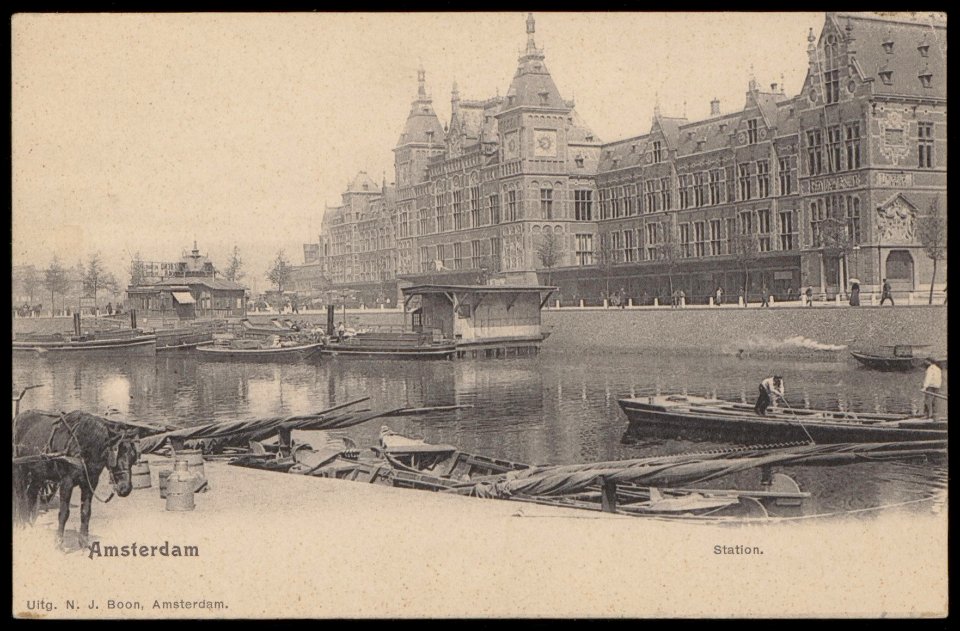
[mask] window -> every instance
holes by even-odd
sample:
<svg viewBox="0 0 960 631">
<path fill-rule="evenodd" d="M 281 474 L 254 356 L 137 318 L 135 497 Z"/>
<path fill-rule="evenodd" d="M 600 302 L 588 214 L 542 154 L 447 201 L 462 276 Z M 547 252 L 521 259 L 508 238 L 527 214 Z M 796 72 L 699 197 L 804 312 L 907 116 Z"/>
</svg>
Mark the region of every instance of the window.
<svg viewBox="0 0 960 631">
<path fill-rule="evenodd" d="M 454 269 L 458 270 L 463 268 L 462 251 L 462 243 L 458 242 L 453 243 L 454 261 Z"/>
<path fill-rule="evenodd" d="M 860 127 L 858 122 L 845 125 L 846 166 L 849 171 L 860 167 L 861 161 L 860 136 Z"/>
<path fill-rule="evenodd" d="M 753 234 L 753 215 L 752 211 L 740 211 L 739 216 L 740 234 L 744 235 Z"/>
<path fill-rule="evenodd" d="M 642 200 L 643 192 L 642 184 L 638 183 L 633 187 L 635 190 L 635 205 L 637 214 L 645 212 L 643 208 Z"/>
<path fill-rule="evenodd" d="M 778 164 L 779 166 L 779 175 L 780 195 L 788 195 L 792 193 L 794 189 L 794 183 L 796 180 L 796 175 L 795 171 L 796 167 L 795 159 L 791 156 L 779 158 Z"/>
<path fill-rule="evenodd" d="M 577 265 L 582 266 L 593 265 L 593 234 L 575 234 L 576 247 L 575 256 Z"/>
<path fill-rule="evenodd" d="M 645 197 L 645 212 L 650 213 L 659 211 L 659 189 L 660 181 L 655 179 L 653 180 L 648 180 L 644 183 Z"/>
<path fill-rule="evenodd" d="M 622 209 L 621 200 L 623 192 L 623 187 L 613 187 L 611 191 L 612 198 L 611 202 L 612 213 L 612 217 L 617 218 L 622 217 Z"/>
<path fill-rule="evenodd" d="M 758 119 L 751 119 L 747 121 L 747 132 L 748 144 L 756 144 L 758 141 Z"/>
<path fill-rule="evenodd" d="M 836 172 L 842 170 L 842 166 L 841 131 L 839 126 L 829 127 L 827 131 L 828 139 L 828 172 Z"/>
<path fill-rule="evenodd" d="M 751 198 L 751 178 L 748 164 L 742 164 L 738 166 L 739 199 L 743 201 L 750 200 Z"/>
<path fill-rule="evenodd" d="M 472 240 L 471 243 L 471 267 L 478 270 L 481 266 L 482 255 L 481 252 L 481 242 L 478 240 Z"/>
<path fill-rule="evenodd" d="M 709 175 L 709 201 L 710 205 L 717 205 L 723 203 L 723 198 L 724 176 L 723 169 L 718 168 L 710 170 Z"/>
<path fill-rule="evenodd" d="M 728 254 L 735 254 L 735 242 L 737 231 L 737 221 L 735 217 L 726 218 L 727 253 Z"/>
<path fill-rule="evenodd" d="M 929 46 L 924 39 L 918 47 L 918 51 L 922 57 L 928 57 L 929 51 Z"/>
<path fill-rule="evenodd" d="M 471 227 L 477 227 L 481 225 L 480 212 L 480 186 L 475 186 L 470 188 L 470 203 Z"/>
<path fill-rule="evenodd" d="M 846 200 L 846 224 L 847 236 L 853 245 L 858 245 L 861 241 L 860 206 L 860 199 L 856 196 L 848 196 Z"/>
<path fill-rule="evenodd" d="M 621 232 L 617 231 L 610 233 L 611 241 L 611 249 L 614 262 L 623 262 L 623 237 Z"/>
<path fill-rule="evenodd" d="M 453 230 L 457 231 L 463 229 L 463 192 L 458 190 L 453 192 Z"/>
<path fill-rule="evenodd" d="M 665 177 L 660 179 L 661 197 L 661 210 L 670 210 L 672 206 L 672 183 L 670 177 Z"/>
<path fill-rule="evenodd" d="M 443 193 L 438 193 L 435 197 L 435 224 L 436 222 L 435 231 L 438 232 L 442 232 L 444 228 L 443 225 Z"/>
<path fill-rule="evenodd" d="M 933 153 L 934 146 L 933 123 L 927 122 L 918 122 L 918 168 L 933 168 L 934 164 Z"/>
<path fill-rule="evenodd" d="M 710 255 L 716 256 L 721 254 L 721 222 L 718 218 L 710 221 Z"/>
<path fill-rule="evenodd" d="M 820 130 L 812 130 L 806 132 L 807 145 L 808 167 L 808 174 L 815 175 L 822 173 L 822 135 Z"/>
<path fill-rule="evenodd" d="M 921 83 L 922 87 L 927 88 L 932 88 L 932 74 L 927 68 L 918 74 L 918 77 Z"/>
<path fill-rule="evenodd" d="M 430 231 L 430 227 L 431 219 L 429 215 L 429 210 L 425 208 L 419 210 L 419 235 L 427 235 Z"/>
<path fill-rule="evenodd" d="M 691 192 L 689 188 L 690 176 L 685 174 L 678 176 L 678 187 L 679 209 L 686 209 L 690 207 L 691 197 Z"/>
<path fill-rule="evenodd" d="M 579 221 L 592 221 L 592 191 L 587 189 L 580 189 L 575 191 L 575 219 Z"/>
<path fill-rule="evenodd" d="M 540 198 L 541 216 L 545 219 L 553 219 L 553 190 L 550 188 L 540 188 Z"/>
<path fill-rule="evenodd" d="M 691 244 L 690 223 L 683 223 L 679 225 L 680 235 L 680 249 L 682 257 L 691 257 L 691 250 L 690 246 Z"/>
<path fill-rule="evenodd" d="M 699 172 L 694 175 L 694 207 L 701 207 L 705 205 L 707 186 L 705 182 L 705 172 Z"/>
<path fill-rule="evenodd" d="M 634 239 L 634 232 L 628 229 L 623 231 L 623 251 L 622 260 L 626 262 L 632 262 L 635 260 Z"/>
<path fill-rule="evenodd" d="M 757 211 L 759 239 L 759 250 L 762 252 L 767 252 L 771 250 L 771 236 L 770 213 L 769 209 L 762 209 Z"/>
<path fill-rule="evenodd" d="M 517 210 L 517 193 L 514 189 L 507 192 L 507 200 L 508 204 L 507 213 L 507 220 L 512 222 L 517 220 L 518 211 Z"/>
<path fill-rule="evenodd" d="M 779 245 L 781 250 L 790 250 L 794 249 L 793 219 L 793 212 L 788 210 L 779 212 L 780 222 L 780 232 L 779 237 L 780 241 Z"/>
<path fill-rule="evenodd" d="M 639 206 L 637 195 L 637 184 L 630 184 L 624 188 L 624 202 L 627 216 L 633 216 L 638 214 Z"/>
<path fill-rule="evenodd" d="M 650 223 L 646 225 L 646 244 L 647 260 L 655 260 L 658 258 L 657 253 L 659 241 L 659 236 L 658 225 L 654 223 Z"/>
<path fill-rule="evenodd" d="M 499 224 L 501 220 L 500 198 L 498 194 L 491 194 L 489 197 L 490 215 L 492 224 Z"/>
<path fill-rule="evenodd" d="M 702 257 L 706 255 L 706 225 L 704 221 L 699 221 L 694 223 L 695 249 L 695 256 Z"/>
<path fill-rule="evenodd" d="M 767 160 L 756 161 L 757 179 L 757 193 L 759 198 L 764 198 L 770 196 L 769 167 L 769 161 Z"/>
<path fill-rule="evenodd" d="M 824 73 L 825 95 L 826 103 L 830 104 L 839 102 L 840 97 L 839 74 L 839 70 L 832 70 Z"/>
<path fill-rule="evenodd" d="M 608 189 L 601 188 L 599 191 L 599 199 L 600 205 L 599 219 L 602 220 L 609 218 L 609 197 L 610 193 Z"/>
<path fill-rule="evenodd" d="M 654 141 L 653 146 L 653 163 L 659 163 L 663 161 L 663 156 L 662 143 L 659 141 Z"/>
<path fill-rule="evenodd" d="M 500 237 L 492 237 L 490 240 L 490 258 L 492 267 L 491 271 L 499 271 L 501 266 L 500 261 L 501 261 L 502 241 Z"/>
<path fill-rule="evenodd" d="M 826 219 L 826 216 L 823 199 L 811 201 L 810 206 L 811 241 L 813 248 L 820 248 L 823 244 L 823 223 Z"/>
</svg>

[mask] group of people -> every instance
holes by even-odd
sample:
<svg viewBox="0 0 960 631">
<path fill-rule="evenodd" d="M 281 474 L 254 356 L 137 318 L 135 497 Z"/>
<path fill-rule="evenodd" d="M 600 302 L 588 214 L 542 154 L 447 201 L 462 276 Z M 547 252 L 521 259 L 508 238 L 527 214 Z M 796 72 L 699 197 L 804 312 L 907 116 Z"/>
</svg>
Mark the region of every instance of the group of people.
<svg viewBox="0 0 960 631">
<path fill-rule="evenodd" d="M 924 408 L 923 413 L 926 418 L 931 419 L 936 418 L 937 404 L 938 399 L 947 398 L 939 393 L 942 386 L 942 372 L 938 361 L 928 356 L 924 361 L 926 368 L 922 389 L 924 393 Z M 783 377 L 779 374 L 775 374 L 761 381 L 759 385 L 759 394 L 754 407 L 755 413 L 760 416 L 766 416 L 767 409 L 777 401 L 781 401 L 789 407 L 785 399 Z"/>
</svg>

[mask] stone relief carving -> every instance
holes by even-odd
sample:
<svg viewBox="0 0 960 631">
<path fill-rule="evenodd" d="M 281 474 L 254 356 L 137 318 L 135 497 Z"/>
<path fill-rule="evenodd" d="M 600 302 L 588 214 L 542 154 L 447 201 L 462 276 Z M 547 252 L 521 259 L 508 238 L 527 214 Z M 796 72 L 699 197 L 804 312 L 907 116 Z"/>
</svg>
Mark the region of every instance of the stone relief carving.
<svg viewBox="0 0 960 631">
<path fill-rule="evenodd" d="M 883 117 L 878 117 L 879 135 L 879 148 L 882 155 L 888 159 L 895 165 L 899 165 L 901 160 L 909 154 L 909 147 L 906 141 L 906 131 L 908 124 L 903 118 L 902 112 L 892 109 L 884 112 Z"/>
<path fill-rule="evenodd" d="M 905 200 L 902 196 L 898 195 L 893 200 L 882 206 L 877 208 L 877 223 L 878 233 L 882 241 L 900 243 L 914 241 L 916 211 L 914 207 Z"/>
</svg>

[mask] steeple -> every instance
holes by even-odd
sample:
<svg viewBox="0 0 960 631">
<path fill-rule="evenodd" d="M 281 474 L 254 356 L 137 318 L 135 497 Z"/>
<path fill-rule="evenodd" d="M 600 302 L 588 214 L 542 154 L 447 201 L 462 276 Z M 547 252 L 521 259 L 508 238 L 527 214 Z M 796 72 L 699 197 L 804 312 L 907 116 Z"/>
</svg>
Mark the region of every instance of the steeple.
<svg viewBox="0 0 960 631">
<path fill-rule="evenodd" d="M 455 80 L 452 85 L 451 96 L 451 109 L 452 115 L 456 116 L 459 112 L 459 107 L 460 99 L 457 82 Z"/>
<path fill-rule="evenodd" d="M 418 68 L 417 74 L 418 82 L 418 100 L 425 100 L 428 98 L 426 93 L 425 82 L 425 71 L 422 64 Z"/>
<path fill-rule="evenodd" d="M 417 79 L 418 83 L 417 98 L 411 103 L 411 107 L 404 130 L 397 144 L 398 147 L 411 143 L 431 143 L 441 141 L 443 133 L 442 127 L 433 107 L 431 98 L 427 92 L 425 84 L 425 71 L 421 65 L 417 70 Z"/>
<path fill-rule="evenodd" d="M 535 21 L 532 14 L 528 14 L 526 22 L 527 43 L 518 60 L 518 67 L 507 93 L 507 100 L 504 106 L 504 111 L 522 106 L 531 107 L 545 107 L 563 109 L 568 109 L 549 73 L 544 62 L 545 57 L 542 49 L 537 48 L 535 40 Z"/>
</svg>

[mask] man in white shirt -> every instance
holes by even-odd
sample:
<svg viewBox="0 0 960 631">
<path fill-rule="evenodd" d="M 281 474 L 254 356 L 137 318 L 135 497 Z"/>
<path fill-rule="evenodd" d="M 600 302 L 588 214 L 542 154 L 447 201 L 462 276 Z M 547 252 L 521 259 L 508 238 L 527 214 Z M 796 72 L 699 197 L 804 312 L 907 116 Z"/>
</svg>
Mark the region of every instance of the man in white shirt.
<svg viewBox="0 0 960 631">
<path fill-rule="evenodd" d="M 765 379 L 760 383 L 758 400 L 755 405 L 755 412 L 761 416 L 765 416 L 766 410 L 773 402 L 775 397 L 784 400 L 784 388 L 781 375 L 774 375 L 773 377 Z"/>
<path fill-rule="evenodd" d="M 942 385 L 942 373 L 937 361 L 931 358 L 925 360 L 926 367 L 927 366 L 922 390 L 925 392 L 924 409 L 925 416 L 931 419 L 935 418 L 937 394 L 938 394 Z"/>
</svg>

